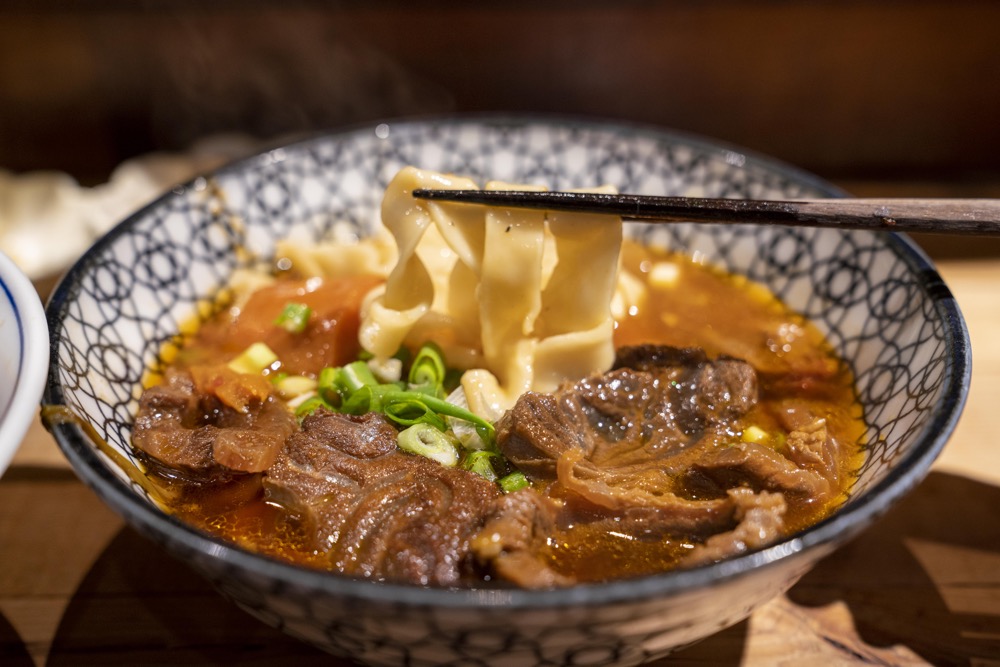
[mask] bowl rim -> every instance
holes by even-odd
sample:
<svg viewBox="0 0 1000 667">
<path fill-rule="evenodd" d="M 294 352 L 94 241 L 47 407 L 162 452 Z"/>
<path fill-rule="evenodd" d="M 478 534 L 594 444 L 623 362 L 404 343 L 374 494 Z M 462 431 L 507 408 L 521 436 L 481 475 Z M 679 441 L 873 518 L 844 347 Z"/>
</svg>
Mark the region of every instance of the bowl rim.
<svg viewBox="0 0 1000 667">
<path fill-rule="evenodd" d="M 17 377 L 13 394 L 0 423 L 0 476 L 5 471 L 19 448 L 32 422 L 38 413 L 38 403 L 45 387 L 49 361 L 49 333 L 42 301 L 35 287 L 27 276 L 9 256 L 0 251 L 0 288 L 11 305 L 16 321 L 20 346 Z"/>
<path fill-rule="evenodd" d="M 971 348 L 967 328 L 957 302 L 924 251 L 905 235 L 892 232 L 870 232 L 884 237 L 886 244 L 913 272 L 944 323 L 946 348 L 950 349 L 943 386 L 943 399 L 927 425 L 915 436 L 918 443 L 899 460 L 893 470 L 864 493 L 865 502 L 850 502 L 825 519 L 766 548 L 707 565 L 629 579 L 542 590 L 472 588 L 450 589 L 377 582 L 288 564 L 246 550 L 204 533 L 138 498 L 124 482 L 108 470 L 82 429 L 72 422 L 46 424 L 78 476 L 128 522 L 154 540 L 164 542 L 163 534 L 190 553 L 209 554 L 226 566 L 248 571 L 256 575 L 324 594 L 384 604 L 402 604 L 444 608 L 521 609 L 600 605 L 643 600 L 678 594 L 729 581 L 748 571 L 771 567 L 814 548 L 818 559 L 880 517 L 923 479 L 953 431 L 966 402 L 971 376 Z M 744 157 L 746 166 L 754 165 L 816 189 L 833 198 L 847 193 L 813 174 L 751 150 L 694 134 L 639 123 L 561 115 L 484 113 L 419 116 L 371 121 L 319 133 L 259 151 L 210 172 L 214 174 L 237 172 L 267 157 L 272 151 L 299 148 L 319 140 L 332 140 L 386 125 L 393 127 L 439 124 L 458 125 L 542 125 L 622 132 L 631 137 L 642 136 L 686 145 L 710 153 L 736 153 Z M 50 333 L 50 374 L 41 405 L 66 405 L 58 378 L 58 351 L 61 324 L 79 276 L 94 262 L 101 251 L 145 216 L 146 212 L 193 186 L 202 177 L 195 177 L 131 214 L 90 247 L 62 277 L 52 292 L 46 310 Z"/>
</svg>

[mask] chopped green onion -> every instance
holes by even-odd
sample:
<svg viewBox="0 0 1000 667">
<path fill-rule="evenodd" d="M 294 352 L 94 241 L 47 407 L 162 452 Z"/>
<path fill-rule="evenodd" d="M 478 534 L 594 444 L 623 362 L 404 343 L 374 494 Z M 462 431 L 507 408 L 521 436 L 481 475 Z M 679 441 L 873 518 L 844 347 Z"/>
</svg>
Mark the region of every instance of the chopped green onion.
<svg viewBox="0 0 1000 667">
<path fill-rule="evenodd" d="M 387 394 L 384 398 L 386 404 L 396 401 L 417 400 L 421 402 L 431 411 L 440 415 L 465 420 L 475 425 L 478 433 L 488 449 L 492 449 L 495 441 L 495 430 L 492 424 L 467 409 L 461 407 L 437 397 L 413 391 L 405 392 L 399 391 Z"/>
<path fill-rule="evenodd" d="M 416 426 L 425 426 L 435 430 L 453 446 L 459 445 L 457 431 L 462 430 L 464 441 L 475 442 L 475 449 L 489 450 L 490 456 L 503 461 L 495 446 L 495 430 L 492 424 L 464 407 L 445 399 L 445 382 L 450 373 L 439 348 L 432 343 L 421 347 L 410 368 L 407 383 L 381 381 L 371 365 L 372 360 L 360 360 L 335 368 L 323 368 L 315 384 L 316 400 L 303 395 L 300 399 L 303 403 L 295 412 L 300 416 L 321 406 L 347 414 L 381 413 L 393 423 L 408 430 Z M 477 472 L 493 480 L 504 466 L 480 455 L 468 463 L 477 467 Z M 428 433 L 422 427 L 417 433 Z M 401 348 L 397 358 L 407 349 Z"/>
<path fill-rule="evenodd" d="M 408 384 L 415 389 L 420 387 L 430 389 L 426 393 L 440 396 L 444 396 L 443 387 L 447 369 L 440 349 L 436 344 L 428 342 L 419 349 L 412 362 L 408 376 Z"/>
<path fill-rule="evenodd" d="M 385 413 L 385 403 L 384 396 L 399 389 L 394 385 L 365 385 L 355 391 L 345 394 L 340 404 L 339 411 L 348 414 L 361 415 L 370 412 Z"/>
<path fill-rule="evenodd" d="M 301 333 L 305 330 L 312 312 L 311 308 L 305 304 L 292 302 L 287 304 L 274 322 L 274 324 L 292 333 Z"/>
<path fill-rule="evenodd" d="M 502 461 L 503 457 L 498 452 L 483 450 L 479 450 L 468 453 L 463 462 L 463 468 L 479 475 L 490 481 L 497 481 L 497 474 L 493 462 L 494 459 Z"/>
<path fill-rule="evenodd" d="M 382 410 L 389 419 L 403 426 L 409 426 L 419 423 L 429 424 L 442 432 L 447 430 L 447 424 L 444 419 L 426 404 L 423 400 L 426 396 L 413 392 L 393 391 L 382 395 Z"/>
<path fill-rule="evenodd" d="M 235 372 L 249 374 L 258 374 L 262 373 L 278 361 L 277 355 L 263 342 L 257 342 L 252 344 L 243 352 L 228 363 L 228 367 Z"/>
<path fill-rule="evenodd" d="M 448 467 L 454 467 L 458 462 L 458 448 L 445 433 L 426 423 L 417 423 L 400 432 L 397 438 L 397 445 L 404 451 L 429 458 Z"/>
<path fill-rule="evenodd" d="M 367 386 L 376 386 L 380 384 L 365 361 L 356 361 L 335 369 L 332 380 L 334 386 L 339 393 L 346 395 Z"/>
<path fill-rule="evenodd" d="M 523 472 L 517 471 L 503 477 L 498 480 L 498 484 L 505 493 L 509 493 L 527 487 L 529 483 Z"/>
<path fill-rule="evenodd" d="M 321 370 L 317 379 L 317 392 L 326 402 L 332 405 L 339 404 L 341 398 L 340 393 L 335 384 L 335 379 L 338 369 L 333 367 L 326 367 Z"/>
</svg>

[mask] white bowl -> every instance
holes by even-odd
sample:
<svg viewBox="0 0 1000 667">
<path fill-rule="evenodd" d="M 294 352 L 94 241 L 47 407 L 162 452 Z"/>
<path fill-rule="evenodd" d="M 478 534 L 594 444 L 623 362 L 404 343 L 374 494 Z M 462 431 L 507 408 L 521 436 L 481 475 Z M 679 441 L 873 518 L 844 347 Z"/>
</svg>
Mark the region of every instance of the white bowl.
<svg viewBox="0 0 1000 667">
<path fill-rule="evenodd" d="M 41 301 L 32 283 L 11 259 L 0 252 L 0 476 L 4 472 L 21 443 L 32 421 L 37 415 L 48 369 L 49 349 L 48 329 Z"/>
</svg>

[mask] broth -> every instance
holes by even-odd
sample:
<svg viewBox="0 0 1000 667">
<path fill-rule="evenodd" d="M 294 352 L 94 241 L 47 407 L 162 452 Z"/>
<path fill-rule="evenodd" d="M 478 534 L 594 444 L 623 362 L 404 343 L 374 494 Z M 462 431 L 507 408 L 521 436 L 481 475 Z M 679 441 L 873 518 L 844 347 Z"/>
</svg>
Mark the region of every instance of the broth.
<svg viewBox="0 0 1000 667">
<path fill-rule="evenodd" d="M 711 358 L 722 356 L 746 360 L 759 373 L 760 397 L 741 422 L 767 434 L 786 433 L 788 415 L 797 411 L 823 417 L 831 439 L 839 443 L 835 491 L 821 502 L 788 494 L 783 536 L 820 521 L 844 501 L 862 457 L 863 415 L 848 367 L 836 355 L 817 328 L 787 308 L 762 287 L 677 255 L 625 242 L 621 267 L 647 285 L 647 300 L 615 323 L 615 347 L 645 344 L 703 348 Z M 319 569 L 335 569 L 325 551 L 317 549 L 304 518 L 268 500 L 259 472 L 211 482 L 196 480 L 158 464 L 150 470 L 176 499 L 171 510 L 181 519 L 213 535 L 251 550 L 280 560 Z M 595 508 L 585 503 L 571 504 L 573 511 L 562 515 L 537 555 L 555 575 L 571 577 L 574 582 L 602 581 L 661 572 L 683 563 L 701 539 L 659 535 L 649 538 L 590 521 Z M 331 323 L 326 336 L 295 340 L 281 333 L 271 337 L 276 348 L 294 350 L 296 373 L 315 374 L 323 367 L 356 359 L 357 308 L 364 293 L 376 283 L 372 278 L 362 277 L 328 282 L 308 299 L 313 306 L 326 309 Z M 304 295 L 301 283 L 284 282 L 279 297 L 242 311 L 246 319 L 235 334 L 229 309 L 223 308 L 182 344 L 171 365 L 181 367 L 220 357 L 232 357 L 253 339 L 266 337 L 281 301 L 294 294 Z M 540 480 L 533 485 L 537 492 L 560 501 L 567 489 Z M 461 585 L 481 585 L 495 577 L 487 571 L 465 576 Z M 696 482 L 680 485 L 688 498 L 712 495 Z M 740 441 L 742 433 L 730 433 L 734 442 Z"/>
</svg>

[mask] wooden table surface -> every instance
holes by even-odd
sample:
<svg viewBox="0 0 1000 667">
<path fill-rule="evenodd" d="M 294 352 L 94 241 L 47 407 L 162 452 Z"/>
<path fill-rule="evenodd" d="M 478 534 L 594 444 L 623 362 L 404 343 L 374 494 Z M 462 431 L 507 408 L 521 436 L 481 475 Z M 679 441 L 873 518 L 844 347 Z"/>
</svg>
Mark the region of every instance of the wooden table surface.
<svg viewBox="0 0 1000 667">
<path fill-rule="evenodd" d="M 1000 446 L 994 421 L 1000 389 L 1000 256 L 977 259 L 943 259 L 937 265 L 959 302 L 970 328 L 974 359 L 972 391 L 959 426 L 927 479 L 873 528 L 825 560 L 783 596 L 762 607 L 750 619 L 662 662 L 666 665 L 737 664 L 745 665 L 916 664 L 1000 665 Z M 0 665 L 344 664 L 259 623 L 222 598 L 198 576 L 128 528 L 73 476 L 51 437 L 36 422 L 0 483 Z"/>
</svg>

